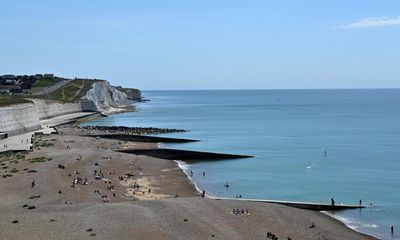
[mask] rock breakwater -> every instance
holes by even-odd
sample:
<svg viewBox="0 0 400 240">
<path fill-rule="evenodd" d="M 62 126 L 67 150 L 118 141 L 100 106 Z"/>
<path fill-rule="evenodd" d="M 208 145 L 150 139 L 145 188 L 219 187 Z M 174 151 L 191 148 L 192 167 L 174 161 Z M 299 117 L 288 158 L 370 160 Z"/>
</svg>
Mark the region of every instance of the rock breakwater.
<svg viewBox="0 0 400 240">
<path fill-rule="evenodd" d="M 187 130 L 171 128 L 164 128 L 142 127 L 135 127 L 115 126 L 85 126 L 84 129 L 91 131 L 96 131 L 94 130 L 117 134 L 139 135 L 153 135 L 171 133 L 176 133 L 187 132 Z"/>
</svg>

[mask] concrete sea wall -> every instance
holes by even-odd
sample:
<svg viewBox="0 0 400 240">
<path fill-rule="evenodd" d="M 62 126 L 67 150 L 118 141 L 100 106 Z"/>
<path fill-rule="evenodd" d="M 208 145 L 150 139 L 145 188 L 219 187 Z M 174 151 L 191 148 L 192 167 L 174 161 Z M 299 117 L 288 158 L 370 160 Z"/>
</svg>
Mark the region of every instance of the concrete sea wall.
<svg viewBox="0 0 400 240">
<path fill-rule="evenodd" d="M 35 102 L 35 107 L 37 108 L 37 112 L 39 116 L 39 119 L 42 120 L 51 118 L 67 114 L 81 112 L 82 110 L 80 103 L 57 103 L 47 104 L 44 102 Z"/>
<path fill-rule="evenodd" d="M 0 108 L 0 132 L 8 133 L 8 135 L 15 135 L 20 134 L 26 132 L 37 130 L 41 128 L 38 111 L 34 104 L 21 104 L 16 106 Z"/>
<path fill-rule="evenodd" d="M 93 102 L 87 101 L 76 103 L 46 103 L 46 101 L 40 100 L 33 100 L 33 103 L 29 104 L 23 104 L 0 108 L 0 132 L 8 133 L 9 136 L 20 134 L 31 131 L 37 130 L 41 128 L 40 120 L 43 120 L 55 117 L 73 113 L 82 112 L 93 112 L 97 111 L 96 107 Z"/>
</svg>

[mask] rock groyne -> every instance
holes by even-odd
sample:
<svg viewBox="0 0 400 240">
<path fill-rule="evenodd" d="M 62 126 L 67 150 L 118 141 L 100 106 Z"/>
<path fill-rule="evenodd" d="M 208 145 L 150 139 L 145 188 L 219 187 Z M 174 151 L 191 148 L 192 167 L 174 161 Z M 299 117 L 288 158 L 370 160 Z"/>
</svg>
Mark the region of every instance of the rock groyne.
<svg viewBox="0 0 400 240">
<path fill-rule="evenodd" d="M 198 142 L 199 140 L 188 139 L 176 138 L 159 137 L 151 136 L 138 135 L 120 134 L 101 134 L 97 135 L 88 135 L 86 136 L 92 137 L 110 139 L 125 141 L 140 142 L 147 142 L 166 143 L 181 143 Z"/>
<path fill-rule="evenodd" d="M 97 130 L 109 133 L 119 134 L 136 135 L 153 135 L 171 133 L 176 133 L 187 132 L 187 130 L 170 128 L 164 128 L 142 127 L 135 127 L 115 126 L 85 126 L 84 129 L 89 130 Z"/>
</svg>

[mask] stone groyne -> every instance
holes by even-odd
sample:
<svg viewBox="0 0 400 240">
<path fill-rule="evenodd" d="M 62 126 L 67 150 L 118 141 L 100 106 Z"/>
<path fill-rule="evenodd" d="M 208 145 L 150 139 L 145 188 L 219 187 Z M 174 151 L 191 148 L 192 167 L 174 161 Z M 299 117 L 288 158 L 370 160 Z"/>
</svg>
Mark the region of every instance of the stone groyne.
<svg viewBox="0 0 400 240">
<path fill-rule="evenodd" d="M 198 142 L 199 140 L 188 139 L 176 138 L 161 137 L 149 136 L 140 135 L 122 134 L 99 134 L 97 135 L 86 135 L 89 137 L 101 138 L 119 140 L 123 141 L 142 142 L 164 143 L 181 143 Z"/>
<path fill-rule="evenodd" d="M 174 133 L 178 133 L 187 132 L 187 130 L 171 128 L 165 128 L 143 127 L 136 127 L 116 126 L 87 126 L 83 127 L 83 128 L 90 131 L 95 130 L 103 131 L 109 133 L 117 134 L 130 135 L 150 135 L 148 134 L 154 135 L 161 134 Z"/>
</svg>

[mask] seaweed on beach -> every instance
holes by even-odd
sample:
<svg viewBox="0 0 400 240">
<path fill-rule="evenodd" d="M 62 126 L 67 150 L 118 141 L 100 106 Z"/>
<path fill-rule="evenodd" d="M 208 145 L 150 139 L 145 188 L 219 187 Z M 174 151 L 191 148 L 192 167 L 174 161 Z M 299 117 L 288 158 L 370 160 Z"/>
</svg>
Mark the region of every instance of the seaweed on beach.
<svg viewBox="0 0 400 240">
<path fill-rule="evenodd" d="M 27 159 L 27 161 L 29 161 L 31 163 L 37 163 L 51 161 L 52 159 L 53 158 L 40 157 L 36 157 L 38 158 Z"/>
<path fill-rule="evenodd" d="M 41 197 L 41 195 L 33 195 L 28 198 L 30 199 L 36 199 Z"/>
</svg>

